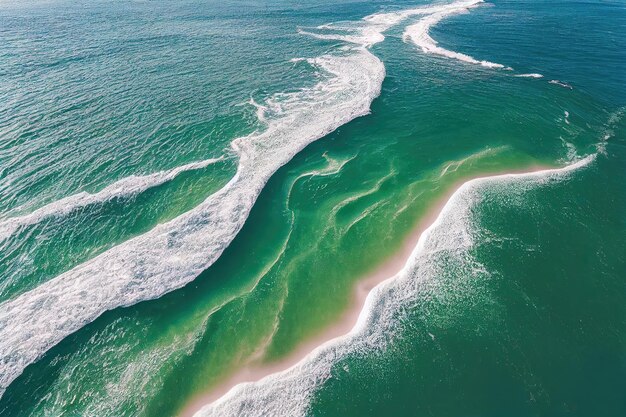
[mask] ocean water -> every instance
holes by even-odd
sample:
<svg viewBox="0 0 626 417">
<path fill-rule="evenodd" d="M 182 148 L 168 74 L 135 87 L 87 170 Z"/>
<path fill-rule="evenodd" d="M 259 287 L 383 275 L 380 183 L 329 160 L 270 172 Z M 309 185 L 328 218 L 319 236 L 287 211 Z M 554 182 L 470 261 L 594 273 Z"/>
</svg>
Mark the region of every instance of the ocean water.
<svg viewBox="0 0 626 417">
<path fill-rule="evenodd" d="M 198 401 L 197 415 L 626 416 L 626 70 L 626 5 L 621 1 L 464 0 L 441 2 L 316 0 L 302 5 L 282 0 L 204 2 L 8 1 L 0 3 L 0 416 L 176 416 Z M 352 332 L 324 344 L 290 368 L 237 388 L 200 410 L 203 398 L 244 366 L 273 365 L 324 332 L 349 308 L 354 287 L 362 278 L 402 248 L 406 238 L 441 199 L 450 197 L 436 221 L 423 235 L 400 273 L 372 290 Z"/>
</svg>

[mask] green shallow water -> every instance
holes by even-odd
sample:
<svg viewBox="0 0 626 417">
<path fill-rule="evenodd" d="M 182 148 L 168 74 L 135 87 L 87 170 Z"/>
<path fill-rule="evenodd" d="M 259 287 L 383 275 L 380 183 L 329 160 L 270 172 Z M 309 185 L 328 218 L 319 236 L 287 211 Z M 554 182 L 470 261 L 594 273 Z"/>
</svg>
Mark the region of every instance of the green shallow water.
<svg viewBox="0 0 626 417">
<path fill-rule="evenodd" d="M 521 193 L 489 195 L 480 216 L 482 243 L 478 244 L 473 253 L 484 269 L 463 279 L 456 276 L 442 278 L 434 298 L 424 289 L 423 299 L 411 308 L 403 323 L 401 335 L 388 350 L 371 358 L 347 358 L 336 365 L 333 376 L 316 395 L 312 409 L 319 415 L 445 415 L 515 416 L 548 415 L 553 416 L 586 415 L 618 416 L 624 413 L 624 336 L 622 332 L 626 318 L 624 307 L 623 261 L 613 262 L 607 260 L 621 259 L 624 250 L 623 239 L 623 197 L 615 198 L 615 184 L 606 181 L 606 174 L 618 175 L 622 167 L 606 159 L 564 184 Z M 577 203 L 572 203 L 572 195 L 581 196 Z M 598 224 L 592 231 L 589 223 Z"/>
<path fill-rule="evenodd" d="M 559 182 L 527 188 L 496 186 L 486 189 L 472 212 L 474 243 L 460 267 L 452 259 L 402 310 L 385 347 L 340 357 L 310 397 L 308 415 L 515 416 L 619 416 L 626 413 L 626 313 L 624 306 L 626 267 L 626 192 L 623 185 L 626 150 L 624 75 L 614 68 L 625 61 L 623 33 L 626 11 L 620 2 L 495 2 L 446 19 L 430 32 L 445 48 L 514 67 L 515 72 L 494 70 L 424 53 L 402 39 L 403 24 L 393 28 L 371 50 L 386 66 L 386 79 L 369 115 L 354 120 L 305 148 L 274 174 L 263 189 L 241 231 L 216 262 L 185 287 L 149 301 L 109 311 L 52 347 L 10 384 L 0 401 L 0 416 L 174 416 L 192 399 L 207 392 L 244 365 L 276 362 L 332 324 L 345 311 L 357 281 L 395 253 L 430 207 L 464 179 L 538 166 L 560 166 L 600 150 L 595 162 Z M 338 21 L 355 21 L 371 13 L 415 6 L 406 2 L 347 2 L 337 5 L 320 1 L 299 8 L 284 2 L 203 4 L 194 2 L 153 4 L 159 14 L 141 3 L 98 3 L 78 9 L 72 3 L 4 4 L 0 10 L 6 42 L 0 80 L 0 171 L 3 218 L 21 215 L 83 190 L 92 193 L 130 175 L 146 175 L 225 154 L 227 158 L 139 193 L 87 205 L 64 215 L 21 228 L 1 243 L 0 300 L 10 300 L 113 247 L 195 207 L 234 176 L 237 162 L 227 144 L 261 127 L 249 100 L 260 102 L 275 93 L 314 84 L 312 69 L 288 59 L 322 54 L 343 44 L 297 35 L 297 29 Z M 544 73 L 543 79 L 517 78 L 513 73 Z M 554 78 L 572 85 L 572 90 L 548 83 Z"/>
</svg>

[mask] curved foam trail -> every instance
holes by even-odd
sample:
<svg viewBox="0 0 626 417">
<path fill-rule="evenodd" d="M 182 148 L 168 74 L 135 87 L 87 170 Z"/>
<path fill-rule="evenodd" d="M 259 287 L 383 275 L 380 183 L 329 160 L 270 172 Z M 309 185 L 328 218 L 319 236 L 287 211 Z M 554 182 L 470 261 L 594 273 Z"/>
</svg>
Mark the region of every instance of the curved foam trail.
<svg viewBox="0 0 626 417">
<path fill-rule="evenodd" d="M 377 193 L 381 188 L 384 183 L 396 175 L 396 171 L 392 168 L 390 172 L 375 182 L 374 186 L 364 191 L 355 194 L 350 196 L 338 203 L 332 208 L 331 213 L 332 217 L 336 217 L 339 211 L 352 203 L 370 195 Z"/>
<path fill-rule="evenodd" d="M 116 198 L 127 197 L 138 194 L 154 187 L 161 185 L 174 179 L 183 172 L 201 169 L 226 159 L 223 157 L 195 162 L 180 166 L 167 171 L 163 171 L 144 176 L 130 176 L 122 179 L 108 186 L 94 194 L 83 192 L 63 198 L 42 207 L 26 215 L 8 218 L 0 223 L 0 241 L 7 239 L 22 227 L 36 224 L 48 218 L 65 216 L 78 209 L 90 205 L 104 202 Z"/>
<path fill-rule="evenodd" d="M 432 6 L 420 7 L 394 12 L 383 12 L 370 15 L 365 17 L 359 22 L 348 22 L 320 25 L 312 30 L 298 29 L 298 32 L 318 39 L 327 40 L 336 40 L 368 47 L 384 41 L 385 37 L 383 33 L 403 21 L 413 16 L 422 15 L 430 15 L 438 13 L 451 13 L 458 9 L 465 10 L 478 4 L 485 0 L 463 0 L 447 4 L 436 5 Z M 324 33 L 329 31 L 332 33 Z"/>
<path fill-rule="evenodd" d="M 321 156 L 323 156 L 327 164 L 324 168 L 303 173 L 297 176 L 292 182 L 286 197 L 287 207 L 289 207 L 289 203 L 291 200 L 291 195 L 293 191 L 294 186 L 300 179 L 305 178 L 318 177 L 322 177 L 334 175 L 340 172 L 347 163 L 356 158 L 356 155 L 342 160 L 330 158 L 326 152 Z"/>
<path fill-rule="evenodd" d="M 447 163 L 441 171 L 438 178 L 441 178 L 449 172 L 455 172 L 463 165 L 467 162 L 470 161 L 482 158 L 484 156 L 492 154 L 496 154 L 508 148 L 509 147 L 505 145 L 494 148 L 488 148 L 478 152 L 470 155 L 460 160 Z"/>
<path fill-rule="evenodd" d="M 309 61 L 317 67 L 322 80 L 315 86 L 290 93 L 277 94 L 273 98 L 276 118 L 268 119 L 266 130 L 233 141 L 231 145 L 240 158 L 237 172 L 227 185 L 190 211 L 139 236 L 127 241 L 17 297 L 0 304 L 0 393 L 32 363 L 64 338 L 95 319 L 107 310 L 159 297 L 190 282 L 217 259 L 242 227 L 254 203 L 270 176 L 307 145 L 355 118 L 367 114 L 373 99 L 379 95 L 385 72 L 383 63 L 364 47 L 343 51 L 341 56 L 325 55 Z"/>
<path fill-rule="evenodd" d="M 361 22 L 347 22 L 321 25 L 311 30 L 307 30 L 299 28 L 298 33 L 323 40 L 334 40 L 356 44 L 361 46 L 370 47 L 385 40 L 383 33 L 406 18 L 412 13 L 420 13 L 420 9 L 413 9 L 400 13 L 381 13 L 365 17 Z"/>
<path fill-rule="evenodd" d="M 429 32 L 432 27 L 439 23 L 443 19 L 453 15 L 467 12 L 472 8 L 479 6 L 484 0 L 469 1 L 457 2 L 444 6 L 423 18 L 416 23 L 407 27 L 403 35 L 405 41 L 409 40 L 419 47 L 425 53 L 430 54 L 434 54 L 448 58 L 459 60 L 467 63 L 480 65 L 487 68 L 494 68 L 512 70 L 504 65 L 483 60 L 478 60 L 468 55 L 448 50 L 439 46 L 437 42 L 430 36 Z"/>
<path fill-rule="evenodd" d="M 539 78 L 543 78 L 543 75 L 538 73 L 528 73 L 526 74 L 519 74 L 515 75 L 515 77 L 528 78 L 534 78 L 538 79 Z"/>
<path fill-rule="evenodd" d="M 549 83 L 551 84 L 558 85 L 558 86 L 572 90 L 573 88 L 572 86 L 566 83 L 562 82 L 558 80 L 550 80 Z"/>
<path fill-rule="evenodd" d="M 195 417 L 226 416 L 244 415 L 249 416 L 293 416 L 306 415 L 311 401 L 317 389 L 332 376 L 333 366 L 341 360 L 351 355 L 383 349 L 389 344 L 398 328 L 399 312 L 416 301 L 420 294 L 419 289 L 431 283 L 436 290 L 436 282 L 442 270 L 437 264 L 437 256 L 443 254 L 447 265 L 452 255 L 459 263 L 467 263 L 467 252 L 473 244 L 472 208 L 479 203 L 482 191 L 492 186 L 532 188 L 542 184 L 560 181 L 575 171 L 589 165 L 595 158 L 593 154 L 571 165 L 561 168 L 518 174 L 507 174 L 473 179 L 463 184 L 450 198 L 432 225 L 424 231 L 405 266 L 398 274 L 377 286 L 369 293 L 357 322 L 353 329 L 345 335 L 327 342 L 315 349 L 301 361 L 287 370 L 270 375 L 258 381 L 239 384 L 218 400 L 196 412 Z"/>
<path fill-rule="evenodd" d="M 384 35 L 374 28 L 363 29 L 360 34 L 351 35 L 333 34 L 322 34 L 300 29 L 297 32 L 301 34 L 324 40 L 337 40 L 357 44 L 362 44 L 367 46 L 371 46 L 381 42 L 385 39 Z"/>
</svg>

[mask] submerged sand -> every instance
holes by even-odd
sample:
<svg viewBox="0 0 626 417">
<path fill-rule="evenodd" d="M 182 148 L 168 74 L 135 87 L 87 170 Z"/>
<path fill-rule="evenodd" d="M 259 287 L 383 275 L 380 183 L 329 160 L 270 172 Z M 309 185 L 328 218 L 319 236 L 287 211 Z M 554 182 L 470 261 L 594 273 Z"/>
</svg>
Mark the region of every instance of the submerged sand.
<svg viewBox="0 0 626 417">
<path fill-rule="evenodd" d="M 358 281 L 353 291 L 350 305 L 335 322 L 324 329 L 317 335 L 302 342 L 297 348 L 284 358 L 270 363 L 244 365 L 228 377 L 205 393 L 194 397 L 184 408 L 178 417 L 191 417 L 203 407 L 217 400 L 238 384 L 257 381 L 271 374 L 283 371 L 295 365 L 303 359 L 317 347 L 333 339 L 346 334 L 354 327 L 363 308 L 369 292 L 380 283 L 392 278 L 399 273 L 408 261 L 422 234 L 435 221 L 450 198 L 463 184 L 477 178 L 482 178 L 510 174 L 518 174 L 538 172 L 552 167 L 536 165 L 523 170 L 511 170 L 472 176 L 456 182 L 430 206 L 404 241 L 398 251 L 373 270 Z"/>
</svg>

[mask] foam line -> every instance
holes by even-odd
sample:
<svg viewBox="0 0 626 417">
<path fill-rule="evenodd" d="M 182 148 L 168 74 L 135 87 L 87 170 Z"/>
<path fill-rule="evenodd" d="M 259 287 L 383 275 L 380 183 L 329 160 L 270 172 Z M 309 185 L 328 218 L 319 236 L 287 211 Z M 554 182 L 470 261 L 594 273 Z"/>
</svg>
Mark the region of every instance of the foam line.
<svg viewBox="0 0 626 417">
<path fill-rule="evenodd" d="M 328 156 L 326 152 L 322 155 L 326 162 L 326 166 L 320 169 L 307 172 L 301 174 L 294 179 L 288 191 L 286 199 L 287 203 L 287 207 L 289 207 L 289 203 L 291 199 L 291 195 L 294 187 L 297 182 L 302 178 L 321 177 L 327 176 L 334 175 L 340 172 L 347 163 L 354 159 L 357 155 L 341 160 L 332 158 Z"/>
<path fill-rule="evenodd" d="M 472 179 L 458 188 L 445 205 L 432 225 L 424 231 L 403 269 L 396 275 L 378 285 L 368 294 L 365 304 L 353 329 L 345 335 L 331 340 L 318 347 L 295 365 L 284 371 L 272 374 L 256 382 L 248 382 L 237 385 L 221 398 L 197 412 L 194 417 L 231 416 L 294 416 L 307 415 L 311 400 L 317 389 L 331 377 L 334 365 L 347 356 L 383 349 L 389 344 L 398 328 L 399 312 L 416 302 L 422 288 L 429 285 L 436 289 L 436 282 L 443 270 L 436 264 L 441 255 L 448 270 L 453 258 L 457 264 L 469 264 L 468 250 L 473 246 L 474 228 L 472 210 L 480 201 L 482 193 L 489 187 L 499 187 L 505 192 L 512 187 L 527 189 L 563 180 L 575 171 L 589 165 L 597 156 L 593 154 L 566 167 L 519 174 L 506 174 Z"/>
<path fill-rule="evenodd" d="M 542 74 L 536 73 L 527 73 L 525 74 L 519 74 L 515 75 L 515 77 L 528 78 L 542 78 L 543 76 Z"/>
<path fill-rule="evenodd" d="M 340 56 L 326 55 L 311 60 L 321 79 L 317 85 L 294 92 L 278 94 L 272 97 L 273 107 L 265 130 L 234 140 L 231 145 L 240 158 L 237 172 L 227 185 L 190 211 L 139 236 L 129 240 L 15 298 L 0 304 L 0 393 L 4 392 L 10 383 L 21 374 L 26 366 L 40 358 L 46 351 L 108 310 L 159 297 L 190 282 L 217 259 L 242 227 L 257 197 L 272 174 L 312 141 L 321 138 L 352 119 L 367 114 L 371 103 L 379 94 L 385 72 L 382 62 L 362 46 L 342 51 Z"/>
<path fill-rule="evenodd" d="M 470 161 L 482 158 L 483 157 L 489 155 L 497 154 L 502 151 L 507 149 L 509 146 L 501 146 L 494 148 L 488 148 L 479 152 L 470 155 L 460 160 L 447 163 L 441 171 L 438 178 L 442 178 L 449 172 L 456 172 L 461 166 Z"/>
<path fill-rule="evenodd" d="M 331 34 L 317 33 L 298 28 L 298 33 L 323 40 L 335 40 L 357 44 L 363 44 L 367 46 L 371 46 L 384 40 L 384 35 L 380 32 L 376 30 L 367 30 L 363 29 L 360 33 L 352 34 Z"/>
<path fill-rule="evenodd" d="M 478 4 L 484 0 L 464 0 L 451 3 L 432 6 L 420 7 L 394 12 L 386 12 L 376 13 L 365 17 L 359 22 L 343 22 L 321 25 L 315 28 L 310 29 L 298 28 L 299 33 L 323 40 L 336 40 L 368 47 L 384 41 L 385 37 L 383 33 L 393 27 L 411 17 L 421 15 L 429 15 L 441 13 L 449 13 L 459 10 L 465 10 Z"/>
<path fill-rule="evenodd" d="M 510 70 L 511 68 L 503 66 L 505 65 L 483 60 L 478 60 L 468 55 L 448 50 L 439 46 L 437 42 L 430 36 L 429 32 L 431 28 L 445 18 L 458 14 L 467 12 L 472 8 L 479 6 L 484 0 L 467 1 L 457 2 L 438 8 L 433 8 L 433 12 L 421 19 L 416 23 L 407 27 L 403 35 L 403 40 L 413 42 L 416 46 L 420 47 L 423 52 L 429 54 L 433 54 L 461 61 L 472 64 L 480 65 L 487 68 L 493 68 Z"/>
<path fill-rule="evenodd" d="M 573 88 L 571 85 L 561 81 L 557 80 L 550 80 L 549 83 L 551 84 L 558 85 L 558 86 L 572 90 Z"/>
<path fill-rule="evenodd" d="M 222 161 L 224 157 L 189 163 L 167 171 L 163 171 L 144 176 L 131 175 L 116 182 L 93 194 L 86 192 L 81 192 L 61 199 L 44 206 L 26 215 L 8 218 L 0 223 L 0 241 L 5 240 L 15 233 L 19 228 L 39 223 L 49 218 L 66 216 L 72 212 L 89 205 L 105 202 L 117 198 L 129 197 L 143 192 L 151 188 L 161 185 L 174 179 L 183 172 L 202 169 L 212 164 Z"/>
</svg>

